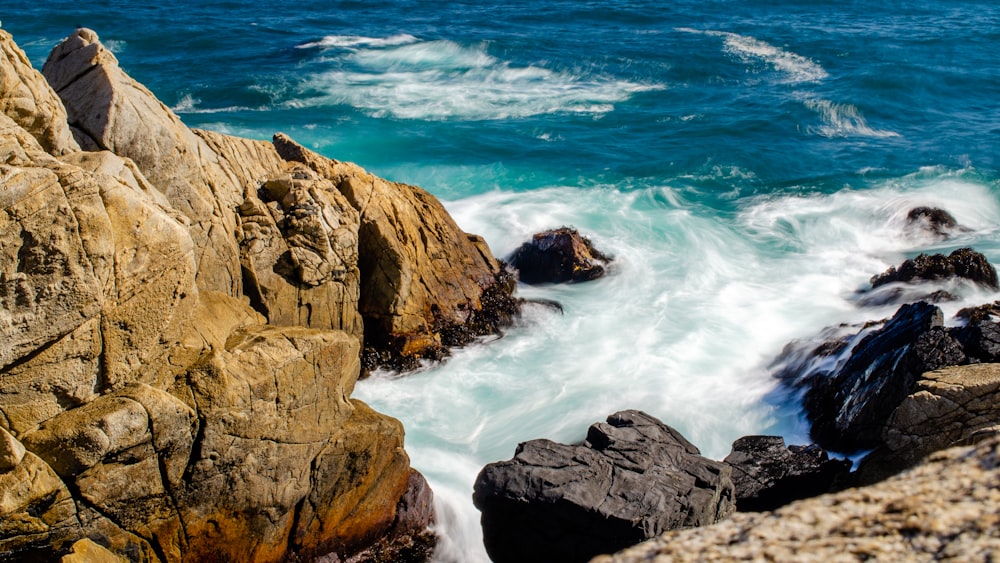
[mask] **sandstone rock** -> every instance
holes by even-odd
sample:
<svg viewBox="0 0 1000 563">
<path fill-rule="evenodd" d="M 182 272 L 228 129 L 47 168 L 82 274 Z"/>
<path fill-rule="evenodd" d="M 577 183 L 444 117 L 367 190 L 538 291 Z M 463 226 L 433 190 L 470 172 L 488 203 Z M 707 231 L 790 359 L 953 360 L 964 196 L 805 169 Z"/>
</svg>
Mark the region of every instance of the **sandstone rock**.
<svg viewBox="0 0 1000 563">
<path fill-rule="evenodd" d="M 928 255 L 922 254 L 911 260 L 906 260 L 899 268 L 891 267 L 885 273 L 872 277 L 871 284 L 873 289 L 890 283 L 899 282 L 931 281 L 955 278 L 964 279 L 993 290 L 1000 289 L 996 271 L 984 256 L 970 248 L 957 249 L 946 257 L 942 254 Z"/>
<path fill-rule="evenodd" d="M 994 438 L 974 448 L 956 448 L 935 455 L 915 469 L 878 484 L 796 502 L 771 513 L 741 513 L 713 526 L 672 532 L 614 555 L 597 558 L 594 563 L 737 561 L 814 562 L 843 561 L 987 561 L 1000 557 L 1000 522 L 996 507 L 1000 505 L 1000 442 Z"/>
<path fill-rule="evenodd" d="M 88 538 L 85 538 L 73 543 L 70 554 L 61 557 L 60 563 L 121 563 L 125 560 L 117 556 L 102 546 L 94 542 Z"/>
<path fill-rule="evenodd" d="M 476 336 L 494 333 L 510 323 L 520 304 L 512 297 L 513 285 L 511 277 L 492 255 L 481 237 L 463 233 L 434 196 L 417 187 L 387 181 L 369 174 L 355 165 L 323 158 L 279 134 L 273 141 L 282 158 L 307 165 L 322 177 L 330 180 L 360 214 L 359 243 L 359 263 L 361 278 L 359 309 L 364 321 L 366 346 L 373 348 L 367 368 L 383 362 L 400 367 L 412 366 L 412 358 L 440 357 L 446 347 L 468 343 Z"/>
<path fill-rule="evenodd" d="M 68 101 L 74 129 L 94 152 L 73 152 L 54 157 L 19 123 L 0 111 L 0 394 L 0 552 L 16 557 L 52 560 L 105 550 L 132 561 L 229 560 L 282 561 L 314 558 L 333 551 L 348 558 L 380 542 L 411 541 L 411 553 L 429 553 L 430 496 L 425 482 L 409 468 L 400 424 L 348 398 L 360 371 L 357 244 L 359 215 L 332 179 L 302 165 L 283 161 L 272 144 L 189 130 L 141 86 L 126 76 L 90 31 L 79 30 L 54 52 L 46 71 Z M 242 294 L 244 274 L 264 288 L 262 269 L 275 266 L 256 255 L 248 269 L 239 208 L 245 202 L 262 207 L 290 266 L 280 280 L 297 290 L 289 295 L 276 281 L 263 318 Z M 265 326 L 264 321 L 341 329 Z M 13 99 L 7 89 L 10 82 L 2 74 L 0 100 Z"/>
<path fill-rule="evenodd" d="M 923 374 L 918 381 L 914 391 L 894 410 L 883 431 L 883 445 L 864 458 L 858 471 L 858 479 L 864 483 L 872 483 L 910 467 L 933 452 L 967 442 L 979 432 L 1000 424 L 1000 364 L 979 364 L 975 365 L 951 367 Z"/>
<path fill-rule="evenodd" d="M 832 491 L 836 482 L 850 473 L 851 461 L 842 459 L 830 459 L 826 452 L 814 445 L 786 447 L 783 439 L 778 436 L 745 436 L 734 442 L 731 453 L 723 460 L 732 467 L 732 479 L 735 489 L 736 507 L 740 512 L 773 510 L 796 500 L 820 495 Z"/>
<path fill-rule="evenodd" d="M 482 513 L 484 543 L 493 561 L 584 561 L 598 554 L 609 553 L 671 529 L 712 524 L 733 511 L 733 488 L 728 465 L 699 457 L 697 449 L 670 427 L 640 411 L 625 411 L 610 416 L 607 423 L 593 424 L 583 445 L 571 446 L 538 439 L 519 445 L 513 459 L 487 465 L 477 477 L 473 500 Z"/>
<path fill-rule="evenodd" d="M 114 55 L 103 47 L 94 31 L 80 28 L 53 50 L 42 71 L 65 104 L 70 122 L 85 145 L 107 150 L 134 161 L 148 181 L 165 195 L 171 206 L 189 218 L 198 271 L 198 287 L 241 295 L 241 279 L 238 248 L 232 235 L 236 230 L 235 207 L 241 203 L 246 190 L 278 170 L 281 161 L 266 143 L 235 139 L 211 133 L 196 134 L 144 87 L 121 70 Z"/>
<path fill-rule="evenodd" d="M 0 29 L 0 114 L 5 114 L 35 138 L 44 150 L 51 154 L 58 155 L 80 150 L 79 145 L 74 141 L 68 125 L 66 111 L 59 98 L 40 73 L 33 68 L 22 50 L 15 44 L 11 35 Z"/>
<path fill-rule="evenodd" d="M 531 241 L 525 243 L 513 252 L 508 261 L 519 273 L 519 280 L 527 284 L 578 282 L 593 280 L 604 275 L 611 258 L 595 249 L 589 239 L 580 235 L 576 229 L 563 227 L 533 235 Z"/>
<path fill-rule="evenodd" d="M 26 452 L 16 465 L 0 472 L 0 553 L 13 559 L 21 557 L 26 558 L 39 554 L 51 553 L 51 542 L 63 539 L 79 526 L 76 517 L 76 510 L 71 494 L 64 484 L 48 465 L 32 453 Z M 4 437 L 4 442 L 9 444 L 13 437 L 0 430 Z"/>
<path fill-rule="evenodd" d="M 358 309 L 359 290 L 358 249 L 358 214 L 331 182 L 301 164 L 289 165 L 285 174 L 268 179 L 256 195 L 249 195 L 239 208 L 241 261 L 244 273 L 244 290 L 271 324 L 339 329 L 360 337 L 363 333 L 363 324 Z"/>
</svg>

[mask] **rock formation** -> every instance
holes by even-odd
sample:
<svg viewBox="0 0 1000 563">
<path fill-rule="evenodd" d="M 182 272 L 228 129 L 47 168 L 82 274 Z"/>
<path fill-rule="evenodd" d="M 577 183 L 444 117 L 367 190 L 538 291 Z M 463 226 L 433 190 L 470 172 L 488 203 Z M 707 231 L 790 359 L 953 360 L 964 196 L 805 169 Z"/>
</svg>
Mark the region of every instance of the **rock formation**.
<svg viewBox="0 0 1000 563">
<path fill-rule="evenodd" d="M 907 223 L 907 228 L 913 230 L 917 229 L 931 233 L 938 238 L 944 239 L 949 237 L 952 232 L 963 229 L 958 224 L 956 219 L 947 211 L 939 208 L 924 206 L 918 206 L 908 211 L 906 219 Z"/>
<path fill-rule="evenodd" d="M 1000 502 L 1000 441 L 994 437 L 975 447 L 960 447 L 936 454 L 921 466 L 873 486 L 853 489 L 793 503 L 773 512 L 759 513 L 739 513 L 716 525 L 696 529 L 673 531 L 614 555 L 595 558 L 594 563 L 738 561 L 814 562 L 837 561 L 991 561 L 1000 556 L 1000 519 L 996 513 Z"/>
<path fill-rule="evenodd" d="M 580 282 L 592 280 L 604 275 L 611 258 L 595 249 L 589 239 L 580 235 L 577 230 L 566 227 L 535 234 L 532 239 L 516 249 L 508 259 L 511 265 L 518 270 L 520 281 L 530 284 L 575 282 Z"/>
<path fill-rule="evenodd" d="M 533 440 L 519 445 L 513 459 L 486 465 L 476 480 L 473 501 L 481 511 L 485 545 L 492 561 L 585 561 L 598 554 L 612 552 L 671 529 L 712 524 L 733 511 L 733 489 L 728 465 L 706 459 L 674 429 L 640 411 L 625 411 L 608 416 L 607 422 L 591 425 L 585 443 L 573 447 L 544 440 Z"/>
<path fill-rule="evenodd" d="M 784 439 L 778 436 L 745 436 L 733 442 L 732 451 L 723 461 L 732 467 L 732 479 L 735 491 L 736 509 L 742 512 L 773 510 L 796 500 L 812 497 L 833 491 L 838 482 L 846 477 L 851 468 L 851 461 L 843 459 L 830 459 L 827 453 L 815 445 L 786 447 Z"/>
<path fill-rule="evenodd" d="M 954 278 L 963 279 L 993 290 L 1000 289 L 996 270 L 983 255 L 970 248 L 964 248 L 953 251 L 950 255 L 937 254 L 931 255 L 921 254 L 911 260 L 904 261 L 899 268 L 891 267 L 884 273 L 872 277 L 870 282 L 873 289 L 894 282 L 934 281 Z"/>
<path fill-rule="evenodd" d="M 416 356 L 451 343 L 441 332 L 496 330 L 517 311 L 503 270 L 481 239 L 461 232 L 437 201 L 423 190 L 380 180 L 356 166 L 325 159 L 278 135 L 273 144 L 189 129 L 146 89 L 126 75 L 91 30 L 79 29 L 54 50 L 43 70 L 51 88 L 4 31 L 0 31 L 0 486 L 0 554 L 31 559 L 122 557 L 134 561 L 286 561 L 371 553 L 426 557 L 433 542 L 426 529 L 433 516 L 427 483 L 409 467 L 400 423 L 349 397 L 361 370 L 362 337 L 369 323 L 407 344 L 396 352 Z"/>
</svg>

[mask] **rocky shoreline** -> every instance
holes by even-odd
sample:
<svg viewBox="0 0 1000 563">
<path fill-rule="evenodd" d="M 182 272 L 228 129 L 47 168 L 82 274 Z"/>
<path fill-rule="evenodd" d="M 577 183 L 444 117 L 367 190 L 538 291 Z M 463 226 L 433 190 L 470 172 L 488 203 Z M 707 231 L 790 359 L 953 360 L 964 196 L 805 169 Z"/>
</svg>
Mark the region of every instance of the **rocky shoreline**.
<svg viewBox="0 0 1000 563">
<path fill-rule="evenodd" d="M 420 188 L 377 178 L 356 165 L 325 158 L 277 132 L 270 143 L 188 128 L 147 89 L 127 75 L 92 30 L 78 29 L 55 49 L 39 74 L 7 33 L 0 30 L 0 527 L 0 560 L 259 561 L 425 561 L 434 549 L 433 493 L 408 462 L 401 423 L 350 397 L 357 379 L 379 366 L 405 371 L 511 324 L 522 304 L 514 295 L 518 271 L 527 283 L 585 282 L 608 273 L 612 260 L 571 227 L 540 233 L 509 257 L 512 267 L 494 257 L 483 238 L 463 232 L 434 197 Z M 473 491 L 490 557 L 500 561 L 619 561 L 999 558 L 997 435 L 1000 422 L 1000 327 L 996 303 L 961 312 L 962 320 L 946 324 L 937 305 L 966 283 L 997 290 L 997 271 L 972 248 L 946 255 L 921 255 L 877 276 L 856 297 L 857 306 L 900 304 L 895 316 L 855 327 L 833 327 L 815 338 L 792 343 L 774 365 L 775 376 L 803 401 L 816 445 L 788 446 L 777 436 L 739 438 L 725 461 L 708 460 L 672 427 L 642 411 L 621 411 L 592 426 L 581 445 L 535 440 L 520 445 L 511 460 L 485 466 Z M 912 210 L 907 228 L 928 230 L 941 241 L 962 229 L 946 211 L 923 207 Z M 856 470 L 820 448 L 849 454 L 870 450 Z"/>
<path fill-rule="evenodd" d="M 815 444 L 787 447 L 779 436 L 748 436 L 738 439 L 723 462 L 700 459 L 698 449 L 671 427 L 643 412 L 620 412 L 591 427 L 582 445 L 565 445 L 537 439 L 520 444 L 511 460 L 488 464 L 477 477 L 473 499 L 480 511 L 485 545 L 493 561 L 611 561 L 805 560 L 988 560 L 1000 556 L 997 449 L 1000 432 L 1000 328 L 996 303 L 960 311 L 955 322 L 946 327 L 941 309 L 929 301 L 954 300 L 950 291 L 972 286 L 997 290 L 997 272 L 982 254 L 966 247 L 947 255 L 921 255 L 873 278 L 861 295 L 880 292 L 879 301 L 902 303 L 894 316 L 857 327 L 832 327 L 816 338 L 790 343 L 773 365 L 775 377 L 802 401 Z M 846 454 L 865 454 L 854 472 L 850 460 L 831 458 L 821 447 Z M 920 208 L 911 213 L 916 219 L 951 217 L 945 211 Z M 957 445 L 980 443 L 978 447 L 935 453 Z M 935 223 L 924 226 L 943 238 L 948 234 Z M 858 306 L 871 306 L 871 300 L 859 299 Z M 952 218 L 948 229 L 959 229 Z"/>
<path fill-rule="evenodd" d="M 435 198 L 421 188 L 385 181 L 352 164 L 323 158 L 278 133 L 270 143 L 189 129 L 148 90 L 128 76 L 92 30 L 78 29 L 54 49 L 39 74 L 7 33 L 0 30 L 0 371 L 0 560 L 94 560 L 101 556 L 137 561 L 427 560 L 434 544 L 432 494 L 423 477 L 409 466 L 400 423 L 349 397 L 363 369 L 383 364 L 402 368 L 503 328 L 519 313 L 512 275 L 479 237 L 462 231 Z"/>
</svg>

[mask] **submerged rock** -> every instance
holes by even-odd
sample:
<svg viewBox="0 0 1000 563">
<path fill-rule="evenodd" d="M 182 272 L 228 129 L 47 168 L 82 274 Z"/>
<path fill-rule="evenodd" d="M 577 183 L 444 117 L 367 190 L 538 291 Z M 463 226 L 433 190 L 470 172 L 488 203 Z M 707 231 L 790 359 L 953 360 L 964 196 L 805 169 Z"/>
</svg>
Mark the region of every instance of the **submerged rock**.
<svg viewBox="0 0 1000 563">
<path fill-rule="evenodd" d="M 583 445 L 564 445 L 545 440 L 534 440 L 519 445 L 513 459 L 486 465 L 477 478 L 472 499 L 481 512 L 485 546 L 493 562 L 558 561 L 585 561 L 598 554 L 612 552 L 674 528 L 709 525 L 733 512 L 733 488 L 728 465 L 700 457 L 698 450 L 675 430 L 640 411 L 623 411 L 608 417 L 607 422 L 591 425 Z"/>
<path fill-rule="evenodd" d="M 534 234 L 531 240 L 515 250 L 508 260 L 513 267 L 518 270 L 520 281 L 530 284 L 576 282 L 590 281 L 604 275 L 611 258 L 595 249 L 589 239 L 580 235 L 577 230 L 565 227 Z"/>
<path fill-rule="evenodd" d="M 945 210 L 938 208 L 923 206 L 919 206 L 908 211 L 906 219 L 908 228 L 913 229 L 919 229 L 931 233 L 940 238 L 947 238 L 954 231 L 959 228 L 957 221 L 950 213 Z"/>
<path fill-rule="evenodd" d="M 851 461 L 843 459 L 830 459 L 827 453 L 815 445 L 786 447 L 784 439 L 778 436 L 745 436 L 733 442 L 732 452 L 723 460 L 732 467 L 732 480 L 735 486 L 736 508 L 740 512 L 773 510 L 796 500 L 817 496 L 832 491 L 836 482 L 846 476 L 851 468 Z"/>
</svg>

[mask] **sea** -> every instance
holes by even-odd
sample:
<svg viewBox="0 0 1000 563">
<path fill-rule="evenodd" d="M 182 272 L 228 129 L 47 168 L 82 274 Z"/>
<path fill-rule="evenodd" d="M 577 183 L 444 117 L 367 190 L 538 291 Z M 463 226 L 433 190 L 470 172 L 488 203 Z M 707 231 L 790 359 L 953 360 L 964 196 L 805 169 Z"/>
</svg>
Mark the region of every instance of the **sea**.
<svg viewBox="0 0 1000 563">
<path fill-rule="evenodd" d="M 282 131 L 326 156 L 355 163 L 392 180 L 421 186 L 439 197 L 464 230 L 483 235 L 497 257 L 505 257 L 539 230 L 573 226 L 614 259 L 608 276 L 588 283 L 518 287 L 522 298 L 559 301 L 564 311 L 528 304 L 521 319 L 498 337 L 487 338 L 406 376 L 381 371 L 358 383 L 354 396 L 404 422 L 407 452 L 434 489 L 442 539 L 434 557 L 439 562 L 487 562 L 471 488 L 483 465 L 512 457 L 519 442 L 540 438 L 577 444 L 590 425 L 621 409 L 642 409 L 678 429 L 708 457 L 723 459 L 736 437 L 776 433 L 791 443 L 809 442 L 799 397 L 773 378 L 773 361 L 792 340 L 814 337 L 825 327 L 888 317 L 897 306 L 864 306 L 859 296 L 871 277 L 914 255 L 971 247 L 1000 262 L 1000 3 L 990 0 L 679 0 L 383 1 L 117 1 L 15 0 L 0 7 L 0 22 L 40 69 L 52 47 L 79 25 L 94 29 L 127 70 L 191 126 L 264 140 Z M 945 241 L 906 224 L 907 212 L 918 205 L 945 208 L 964 228 Z M 941 304 L 948 318 L 961 307 L 1000 298 L 986 289 L 952 286 L 960 300 Z"/>
</svg>

